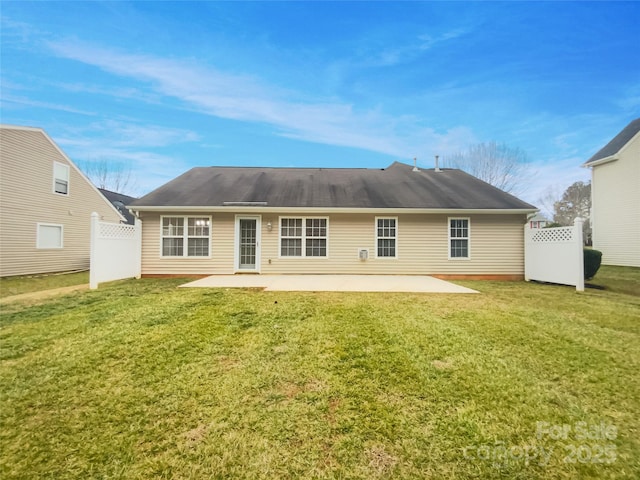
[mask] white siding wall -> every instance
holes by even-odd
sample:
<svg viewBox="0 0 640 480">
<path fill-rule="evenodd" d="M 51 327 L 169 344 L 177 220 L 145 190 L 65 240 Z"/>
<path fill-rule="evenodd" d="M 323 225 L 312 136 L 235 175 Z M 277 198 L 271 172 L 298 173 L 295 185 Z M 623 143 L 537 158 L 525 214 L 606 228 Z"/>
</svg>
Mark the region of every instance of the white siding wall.
<svg viewBox="0 0 640 480">
<path fill-rule="evenodd" d="M 471 258 L 467 260 L 448 260 L 448 215 L 407 214 L 398 216 L 397 259 L 377 259 L 375 253 L 375 214 L 313 214 L 314 217 L 329 217 L 328 258 L 279 258 L 279 244 L 278 221 L 281 216 L 297 217 L 301 214 L 282 215 L 262 213 L 261 274 L 434 274 L 467 275 L 524 275 L 524 231 L 525 215 L 470 215 L 470 244 Z M 143 233 L 142 274 L 230 274 L 234 272 L 234 229 L 235 215 L 230 213 L 211 213 L 212 258 L 160 258 L 160 214 L 142 213 Z M 358 248 L 369 248 L 369 260 L 361 261 L 358 257 Z M 272 232 L 267 230 L 267 221 L 273 224 Z"/>
<path fill-rule="evenodd" d="M 619 160 L 593 167 L 592 177 L 593 221 L 593 244 L 594 248 L 603 252 L 602 264 L 640 267 L 640 135 L 636 135 L 619 156 Z"/>
<path fill-rule="evenodd" d="M 41 131 L 5 128 L 0 128 L 0 158 L 1 162 L 0 185 L 0 276 L 8 276 L 81 269 L 89 269 L 90 217 L 92 211 L 96 211 L 108 221 L 118 222 L 120 218 L 112 207 L 74 167 L 70 167 L 69 195 L 65 196 L 53 193 L 53 169 L 54 161 L 70 166 L 68 161 Z M 45 250 L 36 248 L 37 223 L 63 224 L 63 249 Z"/>
</svg>

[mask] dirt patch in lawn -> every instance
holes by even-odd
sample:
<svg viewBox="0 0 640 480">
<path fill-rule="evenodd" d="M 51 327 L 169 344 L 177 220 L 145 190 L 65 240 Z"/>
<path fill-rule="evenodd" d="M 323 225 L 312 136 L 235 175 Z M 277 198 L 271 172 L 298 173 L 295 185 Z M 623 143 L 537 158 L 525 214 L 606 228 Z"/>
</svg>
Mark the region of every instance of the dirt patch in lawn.
<svg viewBox="0 0 640 480">
<path fill-rule="evenodd" d="M 388 472 L 397 462 L 397 458 L 386 451 L 384 447 L 385 446 L 377 445 L 368 449 L 366 453 L 369 459 L 369 467 L 379 475 Z"/>
<path fill-rule="evenodd" d="M 47 299 L 59 295 L 70 293 L 77 291 L 89 289 L 89 284 L 84 284 L 82 285 L 77 285 L 58 288 L 15 295 L 0 299 L 0 305 L 21 301 L 37 302 L 40 300 Z"/>
</svg>

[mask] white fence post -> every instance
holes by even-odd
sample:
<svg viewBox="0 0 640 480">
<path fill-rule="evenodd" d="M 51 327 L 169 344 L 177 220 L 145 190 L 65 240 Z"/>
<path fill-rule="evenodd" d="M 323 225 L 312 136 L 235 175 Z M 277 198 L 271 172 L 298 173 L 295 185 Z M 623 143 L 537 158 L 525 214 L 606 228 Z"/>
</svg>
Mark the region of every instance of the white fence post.
<svg viewBox="0 0 640 480">
<path fill-rule="evenodd" d="M 531 261 L 530 245 L 531 241 L 530 239 L 531 235 L 531 227 L 530 222 L 526 222 L 524 226 L 524 249 L 525 261 L 524 278 L 528 283 L 531 279 L 529 274 Z"/>
<path fill-rule="evenodd" d="M 583 229 L 583 225 L 584 221 L 581 217 L 577 217 L 574 222 L 574 226 L 577 244 L 576 248 L 577 259 L 576 257 L 577 268 L 576 291 L 584 291 L 584 252 Z"/>
<path fill-rule="evenodd" d="M 96 212 L 92 212 L 91 215 L 90 238 L 90 289 L 95 289 L 98 287 L 97 262 L 97 257 L 96 253 L 97 247 L 98 230 L 99 214 Z"/>
<path fill-rule="evenodd" d="M 136 260 L 135 279 L 141 279 L 142 255 L 142 222 L 136 215 L 134 222 L 135 233 L 136 251 Z"/>
</svg>

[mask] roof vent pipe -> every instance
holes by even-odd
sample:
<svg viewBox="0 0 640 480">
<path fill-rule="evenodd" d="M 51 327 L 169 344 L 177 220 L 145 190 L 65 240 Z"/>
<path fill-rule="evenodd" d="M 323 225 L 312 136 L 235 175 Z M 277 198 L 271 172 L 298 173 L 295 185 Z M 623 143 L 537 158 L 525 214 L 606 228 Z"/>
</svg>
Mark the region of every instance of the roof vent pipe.
<svg viewBox="0 0 640 480">
<path fill-rule="evenodd" d="M 417 166 L 417 159 L 418 158 L 414 157 L 414 165 L 413 170 L 414 172 L 418 172 L 419 170 Z"/>
<path fill-rule="evenodd" d="M 435 172 L 441 172 L 440 168 L 439 167 L 439 155 L 435 155 Z"/>
</svg>

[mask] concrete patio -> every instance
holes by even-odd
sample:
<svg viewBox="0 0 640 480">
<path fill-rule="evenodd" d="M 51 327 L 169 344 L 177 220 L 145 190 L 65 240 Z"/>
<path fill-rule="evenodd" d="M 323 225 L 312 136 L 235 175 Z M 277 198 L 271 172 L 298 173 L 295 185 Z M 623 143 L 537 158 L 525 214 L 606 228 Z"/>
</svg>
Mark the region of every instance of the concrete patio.
<svg viewBox="0 0 640 480">
<path fill-rule="evenodd" d="M 214 275 L 191 282 L 180 287 L 217 288 L 263 288 L 267 291 L 330 291 L 353 292 L 398 292 L 421 293 L 478 293 L 477 291 L 429 276 L 381 275 L 263 275 L 242 274 L 238 275 Z"/>
</svg>

